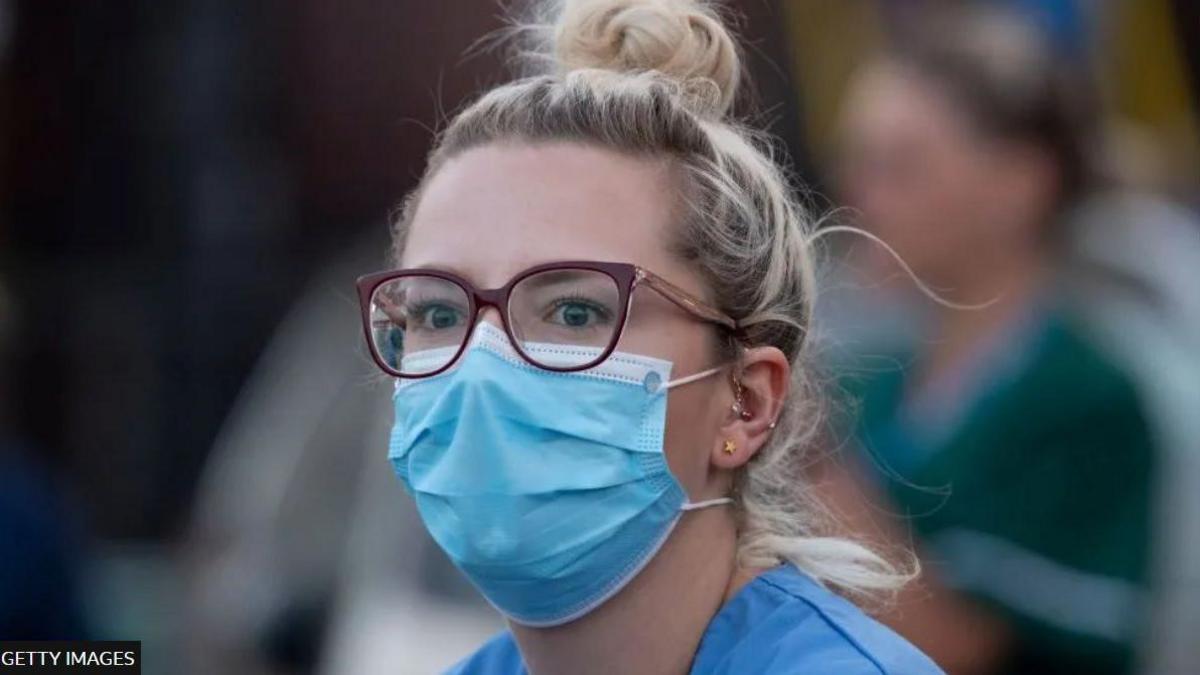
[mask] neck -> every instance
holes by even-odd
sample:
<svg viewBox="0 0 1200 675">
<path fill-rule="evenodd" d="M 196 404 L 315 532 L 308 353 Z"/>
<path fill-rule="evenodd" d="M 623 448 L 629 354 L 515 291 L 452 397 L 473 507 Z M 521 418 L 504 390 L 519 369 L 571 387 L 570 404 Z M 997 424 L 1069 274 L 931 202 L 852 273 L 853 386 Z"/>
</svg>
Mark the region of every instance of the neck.
<svg viewBox="0 0 1200 675">
<path fill-rule="evenodd" d="M 1047 272 L 1046 262 L 1042 256 L 1031 255 L 1012 259 L 1005 264 L 977 271 L 955 287 L 973 302 L 996 300 L 985 308 L 975 310 L 943 309 L 937 318 L 936 341 L 924 368 L 926 380 L 952 368 L 962 359 L 968 356 L 973 348 L 1027 307 L 1044 283 Z"/>
<path fill-rule="evenodd" d="M 548 628 L 532 628 L 513 623 L 509 624 L 531 674 L 568 673 L 587 675 L 591 673 L 666 674 L 687 673 L 703 633 L 722 604 L 753 576 L 735 569 L 736 526 L 728 507 L 717 506 L 684 513 L 663 547 L 626 587 L 591 613 L 564 625 Z"/>
</svg>

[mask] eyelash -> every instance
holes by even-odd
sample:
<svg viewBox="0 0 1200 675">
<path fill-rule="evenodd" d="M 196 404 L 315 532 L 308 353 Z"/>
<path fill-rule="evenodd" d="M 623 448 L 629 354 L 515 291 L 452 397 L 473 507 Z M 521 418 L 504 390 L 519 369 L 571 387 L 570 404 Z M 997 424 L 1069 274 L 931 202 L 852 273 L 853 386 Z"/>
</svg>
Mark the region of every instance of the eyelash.
<svg viewBox="0 0 1200 675">
<path fill-rule="evenodd" d="M 423 316 L 428 309 L 435 306 L 446 306 L 457 310 L 453 303 L 446 302 L 434 299 L 435 300 L 423 300 L 416 303 L 408 313 L 412 316 Z"/>
<path fill-rule="evenodd" d="M 609 309 L 597 304 L 585 297 L 578 295 L 566 295 L 556 298 L 551 302 L 553 311 L 561 308 L 564 304 L 573 303 L 583 304 L 599 315 L 602 320 L 609 321 L 613 318 L 613 314 Z"/>
</svg>

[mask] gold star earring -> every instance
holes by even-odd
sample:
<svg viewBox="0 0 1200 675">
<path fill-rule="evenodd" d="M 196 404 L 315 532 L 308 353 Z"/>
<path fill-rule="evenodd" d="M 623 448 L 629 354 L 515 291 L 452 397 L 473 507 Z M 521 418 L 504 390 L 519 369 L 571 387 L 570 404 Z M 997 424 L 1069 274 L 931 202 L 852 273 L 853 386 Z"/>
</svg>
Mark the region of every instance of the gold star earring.
<svg viewBox="0 0 1200 675">
<path fill-rule="evenodd" d="M 731 440 L 727 438 L 724 442 L 724 447 L 723 449 L 724 453 L 731 455 L 735 453 L 736 449 L 736 444 Z"/>
</svg>

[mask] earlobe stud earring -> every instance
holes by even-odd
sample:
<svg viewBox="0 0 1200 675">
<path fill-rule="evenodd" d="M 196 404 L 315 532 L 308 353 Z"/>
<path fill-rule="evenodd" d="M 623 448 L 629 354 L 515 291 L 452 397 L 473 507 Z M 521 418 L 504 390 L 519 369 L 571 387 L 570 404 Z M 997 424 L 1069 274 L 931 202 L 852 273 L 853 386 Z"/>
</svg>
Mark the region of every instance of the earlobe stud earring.
<svg viewBox="0 0 1200 675">
<path fill-rule="evenodd" d="M 736 445 L 732 440 L 726 439 L 724 443 L 723 453 L 731 455 L 734 454 L 736 450 Z"/>
</svg>

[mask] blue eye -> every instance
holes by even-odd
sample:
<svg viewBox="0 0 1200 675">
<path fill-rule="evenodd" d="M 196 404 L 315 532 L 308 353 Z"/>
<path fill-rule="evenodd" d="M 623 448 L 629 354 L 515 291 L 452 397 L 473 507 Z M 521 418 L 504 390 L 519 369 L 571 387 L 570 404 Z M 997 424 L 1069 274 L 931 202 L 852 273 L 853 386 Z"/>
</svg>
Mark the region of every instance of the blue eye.
<svg viewBox="0 0 1200 675">
<path fill-rule="evenodd" d="M 547 318 L 553 323 L 560 324 L 572 328 L 585 328 L 600 323 L 606 323 L 612 320 L 612 312 L 607 308 L 582 298 L 564 298 L 555 302 Z"/>
<path fill-rule="evenodd" d="M 452 327 L 457 324 L 457 313 L 451 308 L 442 306 L 432 309 L 428 315 L 430 324 L 435 328 L 440 329 Z"/>
<path fill-rule="evenodd" d="M 560 311 L 560 316 L 564 324 L 576 327 L 586 325 L 591 315 L 591 311 L 588 307 L 578 304 L 569 304 L 562 307 Z"/>
<path fill-rule="evenodd" d="M 417 306 L 408 313 L 412 325 L 409 329 L 418 330 L 444 330 L 460 325 L 463 312 L 458 309 L 449 305 L 437 303 L 429 303 Z"/>
</svg>

